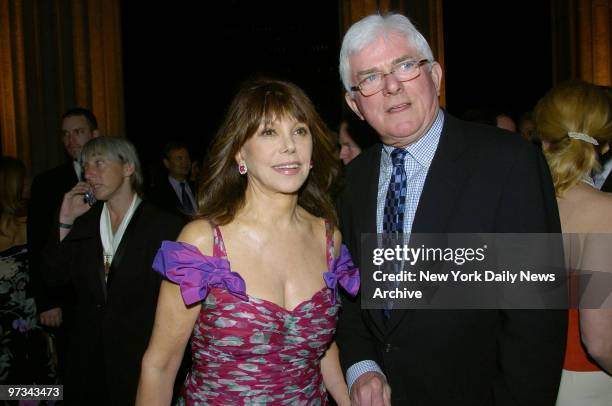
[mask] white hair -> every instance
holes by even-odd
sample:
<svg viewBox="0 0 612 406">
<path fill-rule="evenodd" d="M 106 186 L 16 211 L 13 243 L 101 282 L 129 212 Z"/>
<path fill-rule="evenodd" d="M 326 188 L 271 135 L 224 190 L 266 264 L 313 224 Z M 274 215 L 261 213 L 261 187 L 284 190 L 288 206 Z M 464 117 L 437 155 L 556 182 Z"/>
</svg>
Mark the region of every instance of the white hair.
<svg viewBox="0 0 612 406">
<path fill-rule="evenodd" d="M 399 34 L 404 37 L 408 43 L 415 47 L 416 51 L 420 54 L 418 58 L 423 58 L 433 62 L 433 54 L 427 41 L 424 37 L 416 28 L 408 18 L 403 15 L 390 13 L 383 16 L 379 14 L 371 15 L 364 18 L 352 25 L 345 35 L 341 46 L 339 69 L 342 82 L 347 92 L 351 92 L 351 68 L 349 59 L 352 54 L 360 51 L 382 36 L 387 36 L 391 33 Z"/>
<path fill-rule="evenodd" d="M 143 180 L 143 176 L 140 161 L 134 145 L 126 138 L 118 136 L 101 136 L 90 140 L 82 147 L 80 159 L 82 164 L 86 161 L 98 156 L 123 163 L 134 164 L 134 172 L 131 177 L 131 184 L 133 189 L 138 193 L 142 192 Z"/>
</svg>

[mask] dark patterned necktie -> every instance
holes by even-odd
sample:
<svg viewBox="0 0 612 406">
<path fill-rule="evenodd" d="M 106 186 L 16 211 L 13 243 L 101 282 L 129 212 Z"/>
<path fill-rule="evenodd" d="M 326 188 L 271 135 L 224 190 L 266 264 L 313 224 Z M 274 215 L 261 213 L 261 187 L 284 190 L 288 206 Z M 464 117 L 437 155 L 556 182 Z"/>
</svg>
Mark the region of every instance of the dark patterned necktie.
<svg viewBox="0 0 612 406">
<path fill-rule="evenodd" d="M 194 214 L 194 208 L 190 198 L 186 189 L 186 183 L 184 182 L 180 182 L 181 190 L 181 198 L 183 207 L 183 211 L 187 214 L 191 215 Z"/>
<path fill-rule="evenodd" d="M 404 221 L 405 206 L 407 191 L 407 178 L 404 163 L 407 153 L 405 150 L 397 148 L 392 151 L 391 155 L 393 170 L 389 184 L 386 197 L 383 215 L 383 233 L 388 234 L 402 234 Z M 390 317 L 393 305 L 391 301 L 386 301 L 383 312 L 386 319 Z M 399 273 L 399 263 L 393 263 L 390 270 L 395 273 Z M 390 290 L 396 288 L 396 282 L 390 282 L 386 288 Z"/>
<path fill-rule="evenodd" d="M 407 154 L 406 150 L 395 148 L 391 154 L 393 169 L 387 192 L 384 209 L 383 224 L 383 233 L 403 233 L 403 229 L 405 206 L 407 190 L 407 177 L 404 165 L 405 158 Z"/>
</svg>

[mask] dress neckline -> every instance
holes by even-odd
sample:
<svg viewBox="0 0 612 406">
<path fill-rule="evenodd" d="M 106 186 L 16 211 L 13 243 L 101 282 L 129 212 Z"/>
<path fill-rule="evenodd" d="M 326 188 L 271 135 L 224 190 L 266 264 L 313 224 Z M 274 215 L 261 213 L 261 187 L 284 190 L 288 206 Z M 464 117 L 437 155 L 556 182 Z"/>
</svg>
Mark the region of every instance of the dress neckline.
<svg viewBox="0 0 612 406">
<path fill-rule="evenodd" d="M 307 304 L 312 302 L 319 296 L 325 293 L 329 288 L 326 284 L 320 289 L 314 292 L 309 298 L 305 299 L 296 305 L 293 309 L 289 309 L 277 303 L 270 300 L 255 296 L 246 293 L 246 282 L 245 285 L 245 291 L 247 298 L 259 301 L 285 313 L 294 314 Z M 214 240 L 213 245 L 213 257 L 218 258 L 226 262 L 229 270 L 238 275 L 244 280 L 239 273 L 231 270 L 231 264 L 228 258 L 220 227 L 220 226 L 212 223 Z M 326 248 L 327 272 L 333 271 L 331 267 L 333 263 L 334 255 L 333 228 L 329 222 L 325 219 Z M 206 256 L 195 247 L 202 256 Z M 325 283 L 325 279 L 322 273 L 322 278 Z"/>
<path fill-rule="evenodd" d="M 330 289 L 326 286 L 317 291 L 309 298 L 304 300 L 298 304 L 292 309 L 288 309 L 272 301 L 258 297 L 247 294 L 248 298 L 262 303 L 268 306 L 276 309 L 288 314 L 292 315 L 298 313 L 301 308 L 310 303 L 314 301 L 317 297 L 326 293 Z"/>
</svg>

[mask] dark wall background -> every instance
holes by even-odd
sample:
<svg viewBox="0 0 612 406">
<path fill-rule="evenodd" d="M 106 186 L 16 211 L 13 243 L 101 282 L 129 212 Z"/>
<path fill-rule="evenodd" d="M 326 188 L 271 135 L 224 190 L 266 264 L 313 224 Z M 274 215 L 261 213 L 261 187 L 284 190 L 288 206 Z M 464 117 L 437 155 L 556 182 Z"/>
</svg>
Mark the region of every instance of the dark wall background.
<svg viewBox="0 0 612 406">
<path fill-rule="evenodd" d="M 445 0 L 443 3 L 446 76 L 447 108 L 452 113 L 460 115 L 467 109 L 482 108 L 493 110 L 504 110 L 516 115 L 532 109 L 536 103 L 552 85 L 552 59 L 550 2 L 546 0 L 528 1 L 524 0 L 504 1 L 494 1 L 476 0 L 467 1 Z"/>
<path fill-rule="evenodd" d="M 341 105 L 341 87 L 337 70 L 339 47 L 338 5 L 335 1 L 319 0 L 305 2 L 299 13 L 291 9 L 296 6 L 282 1 L 249 1 L 225 0 L 218 2 L 173 2 L 171 7 L 149 2 L 144 11 L 142 2 L 124 1 L 122 7 L 126 109 L 126 124 L 128 136 L 136 145 L 145 161 L 155 161 L 167 139 L 178 139 L 188 143 L 196 157 L 203 155 L 208 142 L 220 124 L 228 106 L 240 83 L 252 76 L 263 75 L 290 80 L 302 87 L 311 98 L 322 116 L 331 127 L 337 127 Z"/>
<path fill-rule="evenodd" d="M 163 145 L 171 138 L 187 142 L 196 157 L 202 156 L 210 139 L 220 124 L 229 103 L 239 84 L 249 77 L 260 74 L 288 79 L 305 89 L 330 127 L 335 129 L 340 119 L 343 102 L 337 64 L 340 43 L 339 2 L 331 0 L 312 0 L 305 2 L 228 0 L 217 2 L 202 2 L 144 3 L 124 0 L 122 4 L 122 18 L 127 136 L 137 145 L 144 162 L 157 162 Z M 460 115 L 468 108 L 483 107 L 508 111 L 516 115 L 530 109 L 551 85 L 550 0 L 476 1 L 445 0 L 443 4 L 446 60 L 446 90 L 448 111 Z"/>
</svg>

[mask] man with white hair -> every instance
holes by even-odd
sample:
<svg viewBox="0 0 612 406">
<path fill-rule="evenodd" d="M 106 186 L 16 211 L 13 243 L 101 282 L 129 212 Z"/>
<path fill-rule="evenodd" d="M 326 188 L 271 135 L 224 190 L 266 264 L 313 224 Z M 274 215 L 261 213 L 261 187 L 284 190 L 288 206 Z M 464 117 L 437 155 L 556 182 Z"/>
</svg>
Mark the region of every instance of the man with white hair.
<svg viewBox="0 0 612 406">
<path fill-rule="evenodd" d="M 354 258 L 361 259 L 361 233 L 533 233 L 560 232 L 560 224 L 550 175 L 541 153 L 519 137 L 508 137 L 503 131 L 458 120 L 441 109 L 438 101 L 442 71 L 425 39 L 406 17 L 397 14 L 369 16 L 354 24 L 344 36 L 340 57 L 340 72 L 346 91 L 346 100 L 350 108 L 377 131 L 382 142 L 365 151 L 347 166 L 346 185 L 338 204 L 343 236 Z M 554 405 L 560 377 L 566 336 L 567 311 L 501 310 L 432 310 L 360 309 L 360 302 L 346 299 L 338 328 L 337 341 L 354 405 L 441 405 Z M 372 275 L 362 274 L 363 281 Z"/>
</svg>

